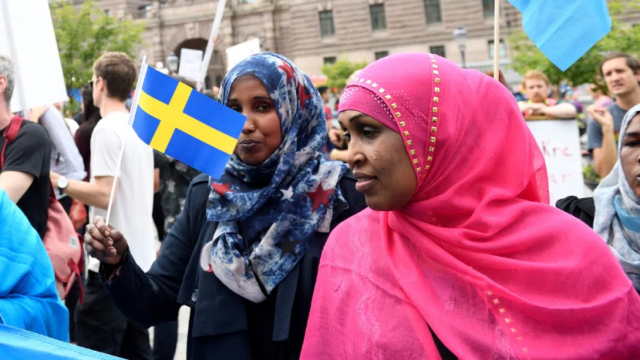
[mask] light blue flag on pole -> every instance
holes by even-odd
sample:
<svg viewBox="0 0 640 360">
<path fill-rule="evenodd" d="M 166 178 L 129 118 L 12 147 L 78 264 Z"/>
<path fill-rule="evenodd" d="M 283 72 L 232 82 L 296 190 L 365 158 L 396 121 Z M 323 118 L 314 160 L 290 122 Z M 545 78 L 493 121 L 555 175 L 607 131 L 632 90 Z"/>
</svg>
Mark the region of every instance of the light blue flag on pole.
<svg viewBox="0 0 640 360">
<path fill-rule="evenodd" d="M 547 58 L 564 72 L 601 39 L 610 32 L 612 24 L 608 11 L 606 0 L 509 0 L 511 4 L 522 13 L 523 29 L 530 39 Z"/>
</svg>

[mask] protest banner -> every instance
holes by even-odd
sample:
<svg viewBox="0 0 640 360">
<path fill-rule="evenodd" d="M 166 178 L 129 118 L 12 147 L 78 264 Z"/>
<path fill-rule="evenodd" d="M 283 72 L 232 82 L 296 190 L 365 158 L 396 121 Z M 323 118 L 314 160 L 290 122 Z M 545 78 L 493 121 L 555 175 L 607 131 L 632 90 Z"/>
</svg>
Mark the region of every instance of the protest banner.
<svg viewBox="0 0 640 360">
<path fill-rule="evenodd" d="M 11 111 L 16 112 L 22 110 L 64 101 L 68 99 L 52 21 L 47 0 L 1 0 L 0 5 L 0 54 L 9 56 L 14 62 L 16 69 L 16 85 L 11 103 Z"/>
<path fill-rule="evenodd" d="M 203 56 L 204 52 L 201 50 L 197 50 L 191 49 L 183 48 L 181 49 L 180 58 L 179 71 L 178 73 L 179 77 L 192 81 L 198 81 L 199 76 L 203 60 Z"/>
<path fill-rule="evenodd" d="M 246 58 L 252 55 L 256 54 L 260 52 L 260 42 L 258 38 L 255 38 L 233 46 L 226 49 L 227 59 L 227 71 L 230 71 L 233 67 Z"/>
<path fill-rule="evenodd" d="M 545 159 L 548 174 L 551 205 L 555 206 L 557 200 L 570 196 L 584 197 L 584 183 L 582 171 L 582 163 L 578 128 L 576 120 L 539 120 L 535 121 L 527 119 L 527 124 L 537 142 L 540 149 Z"/>
</svg>

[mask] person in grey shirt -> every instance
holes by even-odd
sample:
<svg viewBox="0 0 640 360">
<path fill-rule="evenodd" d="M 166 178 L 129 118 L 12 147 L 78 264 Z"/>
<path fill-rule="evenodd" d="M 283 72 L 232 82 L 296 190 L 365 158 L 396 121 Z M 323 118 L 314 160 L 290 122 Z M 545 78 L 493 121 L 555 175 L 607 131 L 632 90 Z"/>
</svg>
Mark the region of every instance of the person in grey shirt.
<svg viewBox="0 0 640 360">
<path fill-rule="evenodd" d="M 623 53 L 612 53 L 603 60 L 600 67 L 602 79 L 606 82 L 610 94 L 615 96 L 615 102 L 605 109 L 595 104 L 590 106 L 587 110 L 590 116 L 587 123 L 587 148 L 593 155 L 595 171 L 603 178 L 611 172 L 617 160 L 617 143 L 622 121 L 628 110 L 640 103 L 640 62 L 635 58 Z"/>
<path fill-rule="evenodd" d="M 86 175 L 83 160 L 81 156 L 69 129 L 66 124 L 63 114 L 53 106 L 45 108 L 44 112 L 37 121 L 43 126 L 48 133 L 51 140 L 52 145 L 50 169 L 53 173 L 61 174 L 64 178 L 63 182 L 69 179 L 76 180 L 83 180 Z M 72 204 L 72 199 L 59 190 L 59 183 L 52 183 L 57 198 L 61 203 L 68 214 Z M 34 115 L 33 119 L 38 119 Z"/>
</svg>

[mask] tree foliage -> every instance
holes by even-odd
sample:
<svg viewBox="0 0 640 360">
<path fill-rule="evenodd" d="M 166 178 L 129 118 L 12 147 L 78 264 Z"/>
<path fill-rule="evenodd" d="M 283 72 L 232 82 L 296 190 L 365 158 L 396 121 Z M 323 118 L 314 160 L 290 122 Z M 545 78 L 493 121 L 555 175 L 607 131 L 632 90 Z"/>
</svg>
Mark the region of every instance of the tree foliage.
<svg viewBox="0 0 640 360">
<path fill-rule="evenodd" d="M 586 53 L 580 59 L 564 72 L 563 72 L 546 58 L 528 38 L 524 31 L 519 31 L 512 34 L 508 40 L 514 51 L 513 61 L 511 65 L 518 73 L 523 74 L 528 70 L 537 69 L 548 75 L 553 84 L 558 84 L 566 82 L 572 85 L 578 85 L 595 82 L 598 77 L 600 64 L 606 54 L 615 51 L 622 51 L 638 57 L 640 53 L 640 26 L 630 26 L 620 21 L 620 16 L 632 10 L 640 8 L 640 0 L 608 0 L 609 11 L 613 21 L 611 32 L 607 35 Z"/>
<path fill-rule="evenodd" d="M 78 8 L 65 1 L 54 2 L 50 4 L 57 43 L 63 70 L 65 82 L 68 91 L 80 88 L 91 79 L 93 64 L 104 51 L 117 51 L 124 52 L 134 59 L 136 52 L 136 48 L 143 43 L 141 35 L 145 28 L 145 24 L 140 22 L 134 22 L 130 19 L 118 19 L 105 14 L 92 0 L 84 2 L 82 6 Z"/>
<path fill-rule="evenodd" d="M 332 64 L 322 66 L 321 70 L 324 75 L 328 77 L 327 86 L 331 89 L 337 88 L 340 93 L 345 86 L 346 86 L 348 78 L 357 70 L 362 69 L 367 66 L 367 62 L 362 62 L 354 63 L 347 60 L 339 60 Z"/>
</svg>

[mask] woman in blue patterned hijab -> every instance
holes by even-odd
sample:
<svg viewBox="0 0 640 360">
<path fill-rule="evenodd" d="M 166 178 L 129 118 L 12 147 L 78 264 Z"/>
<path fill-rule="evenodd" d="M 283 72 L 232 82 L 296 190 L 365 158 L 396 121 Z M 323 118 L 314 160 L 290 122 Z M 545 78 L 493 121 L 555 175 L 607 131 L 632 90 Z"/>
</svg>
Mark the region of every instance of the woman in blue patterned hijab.
<svg viewBox="0 0 640 360">
<path fill-rule="evenodd" d="M 218 223 L 214 236 L 202 250 L 201 265 L 205 271 L 213 272 L 229 289 L 253 302 L 262 302 L 303 257 L 314 241 L 317 232 L 328 233 L 335 209 L 346 207 L 346 202 L 337 183 L 349 169 L 345 164 L 326 160 L 321 150 L 327 138 L 324 110 L 321 97 L 309 78 L 287 59 L 277 54 L 263 53 L 251 57 L 234 67 L 222 82 L 221 102 L 248 117 L 237 148 L 221 180 L 210 179 L 211 190 L 207 211 L 207 219 Z"/>
</svg>

